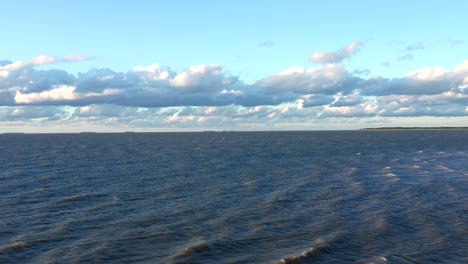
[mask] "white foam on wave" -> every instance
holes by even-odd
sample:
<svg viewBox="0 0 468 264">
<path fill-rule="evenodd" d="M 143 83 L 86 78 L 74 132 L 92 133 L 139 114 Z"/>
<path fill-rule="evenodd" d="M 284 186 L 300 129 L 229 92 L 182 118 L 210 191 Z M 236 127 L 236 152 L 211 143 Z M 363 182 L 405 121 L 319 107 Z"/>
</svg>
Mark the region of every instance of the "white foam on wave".
<svg viewBox="0 0 468 264">
<path fill-rule="evenodd" d="M 351 167 L 351 169 L 350 167 L 346 173 L 349 177 L 351 177 L 356 174 L 357 168 L 355 167 Z M 352 184 L 353 185 L 358 186 L 362 183 L 356 180 L 357 179 L 349 178 L 347 181 L 348 184 Z"/>
<path fill-rule="evenodd" d="M 312 247 L 306 250 L 300 254 L 281 259 L 279 262 L 279 263 L 283 263 L 290 264 L 299 263 L 303 260 L 307 258 L 322 252 L 328 250 L 328 248 L 327 246 L 324 246 L 320 247 Z"/>
<path fill-rule="evenodd" d="M 203 240 L 195 243 L 192 245 L 185 248 L 179 253 L 173 256 L 172 258 L 175 259 L 187 257 L 191 255 L 196 253 L 200 253 L 209 249 L 210 246 L 208 242 Z"/>
<path fill-rule="evenodd" d="M 362 183 L 358 181 L 353 180 L 352 178 L 350 181 L 347 182 L 353 185 L 361 185 Z"/>
<path fill-rule="evenodd" d="M 360 260 L 354 261 L 354 263 L 361 264 L 382 264 L 387 262 L 387 258 L 379 256 L 372 256 L 367 260 Z"/>
<path fill-rule="evenodd" d="M 11 251 L 18 250 L 23 248 L 26 247 L 26 243 L 22 242 L 15 242 L 13 243 L 0 248 L 0 253 L 7 253 Z"/>
<path fill-rule="evenodd" d="M 88 198 L 92 195 L 88 194 L 76 194 L 78 195 L 74 195 L 63 198 L 56 201 L 57 203 L 61 203 L 75 201 L 83 199 Z"/>
<path fill-rule="evenodd" d="M 12 242 L 7 244 L 2 247 L 0 247 L 0 253 L 7 253 L 13 251 L 22 249 L 26 247 L 26 242 L 24 242 L 24 236 L 17 236 Z"/>
<path fill-rule="evenodd" d="M 393 180 L 396 181 L 400 181 L 400 178 L 396 177 L 397 175 L 393 173 L 390 172 L 384 175 L 384 176 L 388 177 Z"/>
<path fill-rule="evenodd" d="M 437 167 L 438 169 L 450 172 L 455 172 L 455 171 L 445 166 L 441 165 L 436 165 L 436 169 Z"/>
<path fill-rule="evenodd" d="M 315 246 L 307 249 L 301 253 L 299 254 L 280 259 L 277 263 L 294 264 L 302 263 L 303 261 L 307 259 L 315 256 L 321 253 L 327 252 L 331 250 L 331 245 L 329 244 L 338 239 L 343 235 L 339 233 L 334 233 L 336 234 L 331 234 L 326 236 L 325 235 L 326 239 L 322 238 L 316 239 L 313 243 Z"/>
</svg>

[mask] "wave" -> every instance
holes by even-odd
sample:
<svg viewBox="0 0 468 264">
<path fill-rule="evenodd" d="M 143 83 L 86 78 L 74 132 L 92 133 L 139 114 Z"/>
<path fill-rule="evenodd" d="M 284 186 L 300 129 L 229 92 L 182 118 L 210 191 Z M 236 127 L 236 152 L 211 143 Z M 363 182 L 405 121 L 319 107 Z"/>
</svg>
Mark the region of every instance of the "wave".
<svg viewBox="0 0 468 264">
<path fill-rule="evenodd" d="M 359 264 L 382 264 L 387 262 L 387 258 L 385 257 L 372 256 L 371 258 L 370 256 L 370 260 L 360 260 L 354 261 L 354 263 Z"/>
<path fill-rule="evenodd" d="M 310 258 L 319 254 L 323 252 L 327 252 L 331 249 L 330 248 L 328 244 L 323 244 L 325 245 L 320 245 L 316 247 L 312 247 L 307 249 L 301 253 L 297 255 L 290 256 L 282 259 L 278 262 L 281 263 L 290 264 L 299 263 L 304 260 Z"/>
<path fill-rule="evenodd" d="M 340 233 L 335 233 L 333 234 L 327 235 L 322 238 L 317 239 L 313 241 L 314 246 L 309 248 L 305 250 L 301 253 L 284 258 L 280 259 L 277 263 L 293 264 L 297 263 L 301 263 L 301 262 L 315 257 L 320 254 L 330 252 L 332 249 L 332 243 L 336 242 L 344 235 Z"/>
<path fill-rule="evenodd" d="M 206 241 L 200 241 L 200 242 L 185 248 L 178 254 L 172 257 L 174 259 L 176 259 L 188 257 L 194 254 L 201 253 L 205 251 L 209 250 L 210 246 L 208 242 Z"/>
<path fill-rule="evenodd" d="M 86 199 L 92 196 L 93 195 L 87 194 L 76 194 L 78 195 L 74 195 L 66 197 L 65 197 L 56 201 L 57 203 L 61 203 L 77 201 L 81 200 Z"/>
<path fill-rule="evenodd" d="M 22 249 L 26 247 L 26 244 L 23 242 L 15 242 L 15 243 L 8 245 L 5 246 L 0 248 L 0 253 L 7 253 L 16 250 Z"/>
</svg>

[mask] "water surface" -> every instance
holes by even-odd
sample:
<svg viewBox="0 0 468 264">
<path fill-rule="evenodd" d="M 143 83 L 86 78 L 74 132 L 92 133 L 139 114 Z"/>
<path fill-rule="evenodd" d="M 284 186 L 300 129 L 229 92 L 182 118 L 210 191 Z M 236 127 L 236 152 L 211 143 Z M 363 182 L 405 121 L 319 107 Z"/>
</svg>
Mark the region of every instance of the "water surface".
<svg viewBox="0 0 468 264">
<path fill-rule="evenodd" d="M 414 131 L 242 132 L 87 134 L 0 135 L 0 263 L 467 263 L 467 222 L 468 130 L 422 130 Z"/>
</svg>

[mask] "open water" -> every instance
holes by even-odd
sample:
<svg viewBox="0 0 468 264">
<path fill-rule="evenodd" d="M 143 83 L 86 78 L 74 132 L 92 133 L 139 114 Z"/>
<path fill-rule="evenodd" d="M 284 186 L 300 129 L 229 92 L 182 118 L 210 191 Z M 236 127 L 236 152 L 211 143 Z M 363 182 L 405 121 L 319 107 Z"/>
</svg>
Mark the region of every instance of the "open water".
<svg viewBox="0 0 468 264">
<path fill-rule="evenodd" d="M 415 131 L 362 131 L 152 133 L 94 134 L 0 134 L 0 263 L 406 263 L 468 263 L 467 223 L 468 203 L 468 130 L 419 130 Z"/>
</svg>

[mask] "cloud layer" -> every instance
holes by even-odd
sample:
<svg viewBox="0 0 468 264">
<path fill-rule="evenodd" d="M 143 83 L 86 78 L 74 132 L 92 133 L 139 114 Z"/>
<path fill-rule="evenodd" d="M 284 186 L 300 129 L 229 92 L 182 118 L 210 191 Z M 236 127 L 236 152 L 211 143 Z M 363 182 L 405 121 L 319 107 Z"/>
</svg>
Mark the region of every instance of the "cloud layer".
<svg viewBox="0 0 468 264">
<path fill-rule="evenodd" d="M 27 61 L 0 61 L 0 122 L 4 123 L 21 120 L 45 120 L 49 122 L 69 122 L 73 120 L 86 120 L 90 122 L 110 122 L 114 120 L 132 126 L 148 126 L 159 124 L 230 126 L 234 123 L 298 122 L 302 120 L 322 120 L 328 118 L 346 118 L 442 116 L 468 116 L 468 60 L 451 70 L 440 68 L 427 68 L 414 71 L 402 77 L 389 79 L 377 76 L 363 77 L 354 71 L 348 71 L 343 64 L 328 64 L 338 62 L 356 53 L 362 42 L 354 42 L 345 48 L 334 53 L 328 52 L 313 54 L 313 61 L 327 65 L 317 67 L 305 68 L 294 66 L 277 74 L 265 77 L 251 84 L 244 83 L 239 77 L 228 74 L 220 64 L 206 64 L 191 66 L 178 73 L 163 65 L 137 66 L 126 72 L 117 72 L 110 69 L 94 69 L 75 75 L 62 70 L 39 70 L 37 66 L 68 62 L 75 62 L 91 59 L 91 57 L 74 55 L 63 58 L 40 56 Z"/>
</svg>

